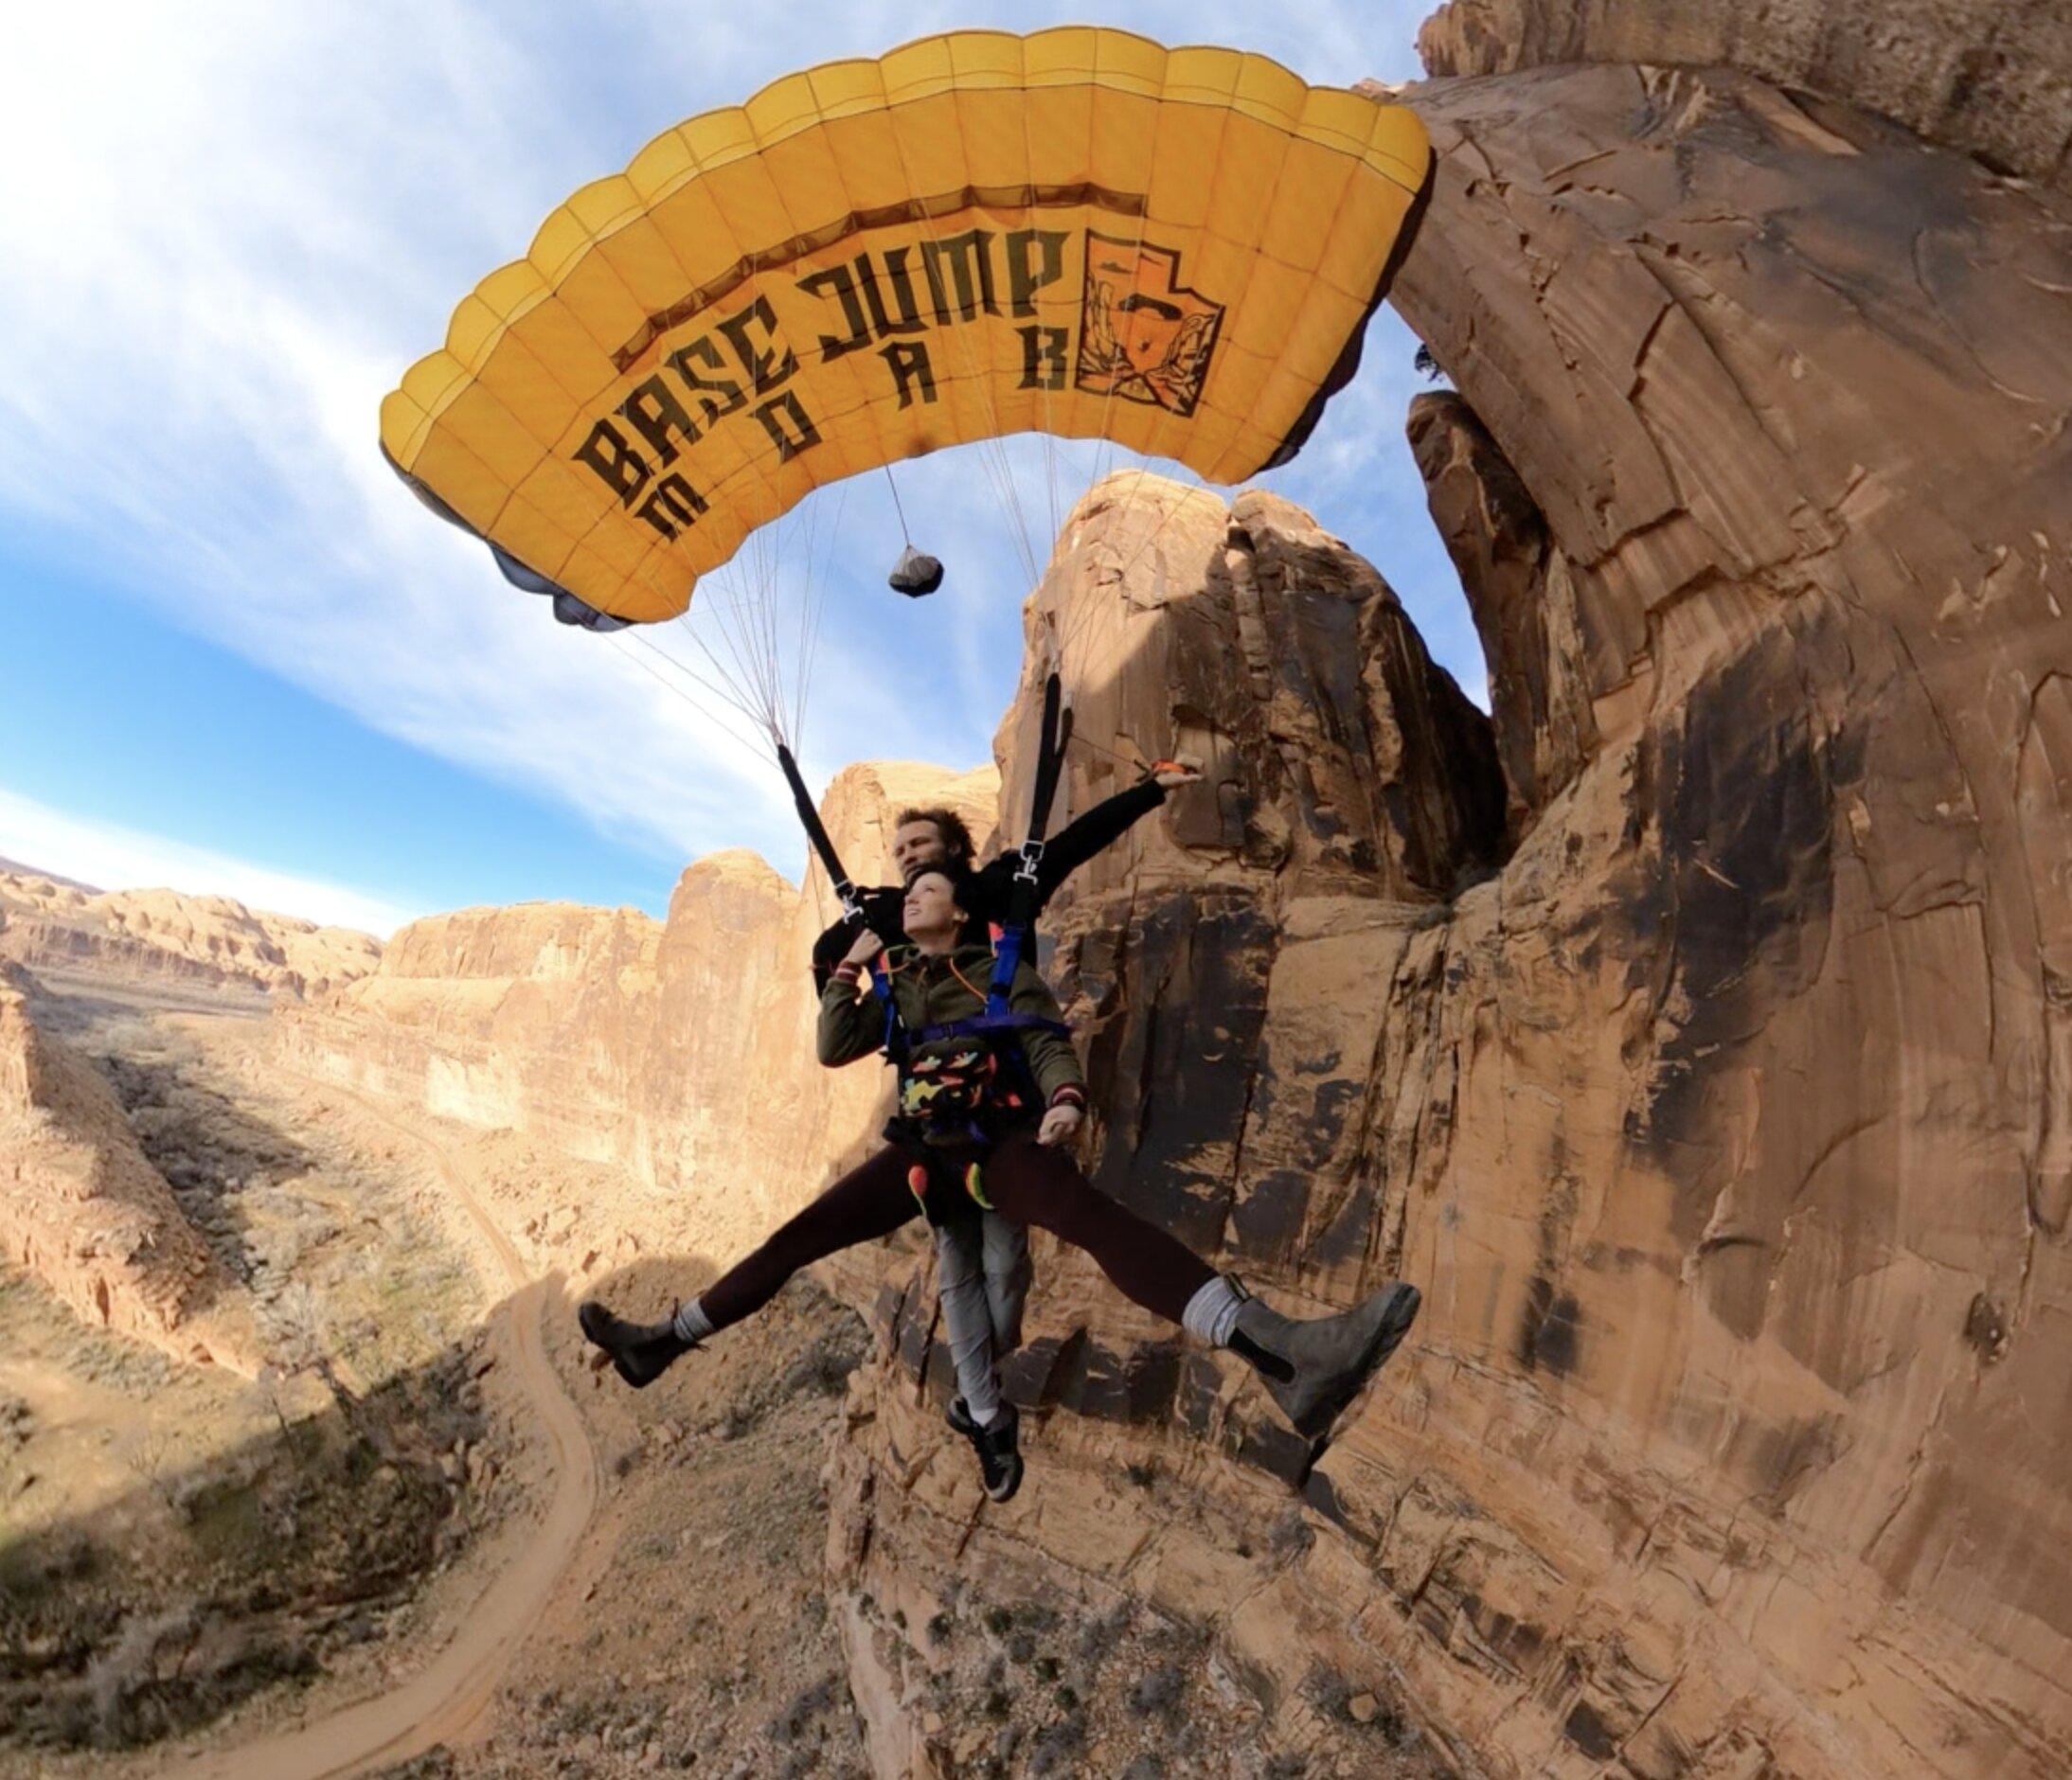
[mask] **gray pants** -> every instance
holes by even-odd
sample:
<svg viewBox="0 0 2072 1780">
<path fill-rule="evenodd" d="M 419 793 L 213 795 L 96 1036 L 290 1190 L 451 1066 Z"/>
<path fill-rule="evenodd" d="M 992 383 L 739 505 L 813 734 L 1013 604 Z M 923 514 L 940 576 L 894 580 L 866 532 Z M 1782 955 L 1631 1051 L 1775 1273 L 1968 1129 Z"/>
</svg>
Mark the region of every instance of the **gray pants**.
<svg viewBox="0 0 2072 1780">
<path fill-rule="evenodd" d="M 939 1301 L 945 1335 L 965 1405 L 982 1426 L 990 1423 L 1000 1406 L 996 1363 L 1020 1345 L 1023 1310 L 1033 1275 L 1026 1227 L 973 1206 L 972 1216 L 961 1216 L 936 1227 Z"/>
</svg>

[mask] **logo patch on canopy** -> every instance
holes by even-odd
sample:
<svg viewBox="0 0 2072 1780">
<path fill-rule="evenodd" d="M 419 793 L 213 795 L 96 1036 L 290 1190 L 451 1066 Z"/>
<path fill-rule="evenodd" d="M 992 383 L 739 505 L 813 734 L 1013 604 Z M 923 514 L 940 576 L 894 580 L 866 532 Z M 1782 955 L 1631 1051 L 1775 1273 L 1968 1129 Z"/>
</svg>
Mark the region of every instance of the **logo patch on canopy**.
<svg viewBox="0 0 2072 1780">
<path fill-rule="evenodd" d="M 1099 395 L 1115 395 L 1187 417 L 1192 414 L 1202 393 L 1225 308 L 1181 285 L 1179 252 L 1087 231 L 1082 325 L 1075 383 L 1079 390 Z"/>
</svg>

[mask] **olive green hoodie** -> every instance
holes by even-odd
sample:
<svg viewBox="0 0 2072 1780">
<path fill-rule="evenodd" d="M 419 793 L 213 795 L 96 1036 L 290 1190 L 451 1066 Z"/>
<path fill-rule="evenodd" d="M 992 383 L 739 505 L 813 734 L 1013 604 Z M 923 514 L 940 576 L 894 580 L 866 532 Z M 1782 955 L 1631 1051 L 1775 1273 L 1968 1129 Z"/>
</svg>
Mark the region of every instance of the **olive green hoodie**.
<svg viewBox="0 0 2072 1780">
<path fill-rule="evenodd" d="M 991 948 L 968 945 L 933 957 L 909 945 L 890 949 L 883 956 L 899 1019 L 910 1034 L 983 1013 L 993 959 Z M 838 973 L 829 978 L 822 994 L 817 1031 L 817 1055 L 823 1066 L 839 1067 L 878 1052 L 884 1041 L 884 1015 L 879 1002 L 856 979 Z M 1054 1103 L 1061 1090 L 1083 1090 L 1085 1080 L 1070 1041 L 1063 1034 L 1032 1027 L 1003 1035 L 1003 1041 L 1019 1041 L 1045 1104 Z M 1009 997 L 1013 1011 L 1062 1021 L 1059 1006 L 1034 967 L 1025 959 L 1018 968 Z"/>
</svg>

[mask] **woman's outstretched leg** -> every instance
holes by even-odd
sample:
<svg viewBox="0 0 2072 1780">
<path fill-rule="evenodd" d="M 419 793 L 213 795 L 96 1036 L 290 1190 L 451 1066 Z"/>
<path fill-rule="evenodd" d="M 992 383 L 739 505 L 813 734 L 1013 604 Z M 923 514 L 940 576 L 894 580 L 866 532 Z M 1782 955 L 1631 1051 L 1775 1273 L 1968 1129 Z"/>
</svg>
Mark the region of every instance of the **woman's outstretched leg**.
<svg viewBox="0 0 2072 1780">
<path fill-rule="evenodd" d="M 586 1336 L 608 1356 L 620 1377 L 636 1389 L 646 1386 L 704 1338 L 754 1313 L 769 1301 L 798 1270 L 845 1248 L 889 1235 L 919 1213 L 920 1205 L 907 1183 L 908 1159 L 889 1148 L 878 1152 L 833 1184 L 700 1295 L 682 1304 L 670 1321 L 642 1326 L 620 1319 L 594 1299 L 579 1308 L 579 1320 Z"/>
<path fill-rule="evenodd" d="M 1016 1135 L 1000 1144 L 982 1164 L 980 1191 L 1003 1218 L 1045 1229 L 1089 1254 L 1119 1290 L 1142 1307 L 1176 1324 L 1183 1321 L 1186 1307 L 1196 1292 L 1217 1277 L 1213 1270 L 1166 1230 L 1149 1222 L 1092 1184 L 1063 1148 L 1038 1145 L 1030 1135 Z"/>
<path fill-rule="evenodd" d="M 920 1213 L 920 1206 L 907 1181 L 912 1159 L 896 1148 L 884 1148 L 841 1177 L 684 1308 L 698 1308 L 700 1318 L 688 1332 L 699 1337 L 734 1325 L 762 1308 L 797 1271 L 843 1249 L 890 1235 Z"/>
<path fill-rule="evenodd" d="M 1088 1253 L 1115 1285 L 1134 1302 L 1217 1346 L 1228 1347 L 1254 1367 L 1299 1433 L 1321 1436 L 1399 1344 L 1417 1314 L 1420 1294 L 1409 1284 L 1393 1281 L 1348 1312 L 1307 1321 L 1287 1318 L 1251 1296 L 1236 1278 L 1220 1275 L 1168 1232 L 1144 1220 L 1093 1185 L 1067 1153 L 1019 1135 L 1001 1144 L 983 1165 L 980 1191 L 1002 1215 L 1044 1228 Z"/>
</svg>

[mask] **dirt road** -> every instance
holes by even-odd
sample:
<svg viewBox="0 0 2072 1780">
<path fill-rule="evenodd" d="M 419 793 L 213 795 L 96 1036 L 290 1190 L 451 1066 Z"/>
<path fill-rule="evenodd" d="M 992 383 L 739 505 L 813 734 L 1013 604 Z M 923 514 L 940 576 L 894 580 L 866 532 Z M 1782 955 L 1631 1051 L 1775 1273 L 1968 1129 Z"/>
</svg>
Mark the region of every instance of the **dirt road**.
<svg viewBox="0 0 2072 1780">
<path fill-rule="evenodd" d="M 477 1228 L 511 1294 L 491 1312 L 491 1326 L 500 1360 L 532 1403 L 546 1439 L 554 1490 L 545 1516 L 437 1657 L 406 1683 L 313 1722 L 165 1770 L 168 1780 L 330 1780 L 405 1759 L 438 1744 L 462 1739 L 480 1723 L 493 1700 L 498 1682 L 574 1558 L 594 1513 L 598 1494 L 598 1463 L 580 1415 L 552 1364 L 545 1343 L 546 1319 L 568 1313 L 560 1274 L 532 1280 L 518 1252 L 467 1184 L 462 1171 L 435 1133 L 339 1085 L 268 1064 L 278 1073 L 354 1105 L 361 1113 L 430 1150 L 447 1190 Z"/>
</svg>

